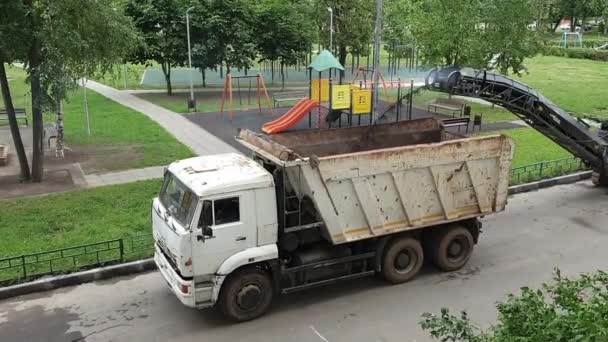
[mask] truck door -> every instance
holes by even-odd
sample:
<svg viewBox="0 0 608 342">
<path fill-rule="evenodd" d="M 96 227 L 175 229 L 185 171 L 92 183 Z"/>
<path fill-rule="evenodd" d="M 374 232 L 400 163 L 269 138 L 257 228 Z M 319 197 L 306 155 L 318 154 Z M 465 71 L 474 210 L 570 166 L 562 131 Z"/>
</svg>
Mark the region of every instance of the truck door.
<svg viewBox="0 0 608 342">
<path fill-rule="evenodd" d="M 252 190 L 236 193 L 226 194 L 203 200 L 196 231 L 192 233 L 197 237 L 192 239 L 193 267 L 194 275 L 206 275 L 215 273 L 224 260 L 232 255 L 248 248 L 256 246 L 257 241 L 254 195 Z"/>
</svg>

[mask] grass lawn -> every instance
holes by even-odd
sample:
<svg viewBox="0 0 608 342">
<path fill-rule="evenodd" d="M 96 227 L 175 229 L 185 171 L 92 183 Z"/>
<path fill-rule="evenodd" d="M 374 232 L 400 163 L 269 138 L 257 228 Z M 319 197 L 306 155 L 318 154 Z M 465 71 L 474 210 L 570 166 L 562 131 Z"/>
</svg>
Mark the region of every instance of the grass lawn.
<svg viewBox="0 0 608 342">
<path fill-rule="evenodd" d="M 526 64 L 530 73 L 518 79 L 536 89 L 565 110 L 604 118 L 608 118 L 608 63 L 604 62 L 551 56 L 539 56 L 527 61 Z"/>
<path fill-rule="evenodd" d="M 181 159 L 193 156 L 192 152 L 156 123 L 140 113 L 123 106 L 91 90 L 87 90 L 90 117 L 91 135 L 87 134 L 83 98 L 84 89 L 80 88 L 70 95 L 64 106 L 64 132 L 66 145 L 76 151 L 81 147 L 85 153 L 94 154 L 96 149 L 128 150 L 133 151 L 129 158 L 118 163 L 109 160 L 100 168 L 104 170 L 111 170 L 151 166 L 167 164 L 177 159 Z M 29 116 L 31 117 L 31 106 L 27 100 L 29 96 L 28 87 L 25 82 L 25 73 L 21 68 L 11 67 L 7 72 L 13 80 L 9 83 L 16 107 L 26 107 Z M 53 123 L 55 118 L 53 114 L 45 114 L 45 123 Z M 4 105 L 0 98 L 0 106 Z"/>
<path fill-rule="evenodd" d="M 149 233 L 151 232 L 150 219 L 150 207 L 152 198 L 158 195 L 162 180 L 149 180 L 140 182 L 110 186 L 39 197 L 0 201 L 0 257 L 4 257 L 65 247 Z"/>
<path fill-rule="evenodd" d="M 504 134 L 512 138 L 515 143 L 515 151 L 512 168 L 536 163 L 544 161 L 553 160 L 562 158 L 573 157 L 570 153 L 562 148 L 540 133 L 531 128 L 519 128 L 493 132 L 487 132 L 483 134 L 493 134 L 497 133 Z"/>
</svg>

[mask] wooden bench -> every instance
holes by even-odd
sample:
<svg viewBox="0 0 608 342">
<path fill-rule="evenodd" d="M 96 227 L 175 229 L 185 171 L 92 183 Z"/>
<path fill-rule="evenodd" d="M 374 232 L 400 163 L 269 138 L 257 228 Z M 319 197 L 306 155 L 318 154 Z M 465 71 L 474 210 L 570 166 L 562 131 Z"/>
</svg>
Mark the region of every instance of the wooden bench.
<svg viewBox="0 0 608 342">
<path fill-rule="evenodd" d="M 46 125 L 44 128 L 43 135 L 43 139 L 47 139 L 48 148 L 50 149 L 51 147 L 50 142 L 51 144 L 51 139 L 56 139 L 57 137 L 57 130 L 55 125 Z"/>
<path fill-rule="evenodd" d="M 462 116 L 464 110 L 465 104 L 463 101 L 455 99 L 447 98 L 437 98 L 432 102 L 427 105 L 427 109 L 430 113 L 432 107 L 436 114 L 438 109 L 439 109 L 451 112 L 454 118 L 456 113 L 459 113 L 459 116 Z"/>
<path fill-rule="evenodd" d="M 298 101 L 302 99 L 307 98 L 307 95 L 305 91 L 289 91 L 287 92 L 278 92 L 273 94 L 273 105 L 276 109 L 280 103 L 285 102 L 289 102 Z"/>
<path fill-rule="evenodd" d="M 458 132 L 460 132 L 460 128 L 465 125 L 466 131 L 464 132 L 468 133 L 468 130 L 470 122 L 470 117 L 463 117 L 461 118 L 450 118 L 442 120 L 444 127 L 458 127 Z"/>
<path fill-rule="evenodd" d="M 15 115 L 17 120 L 25 120 L 25 122 L 26 126 L 30 126 L 29 125 L 27 114 L 25 108 L 15 108 Z M 0 121 L 8 121 L 8 114 L 6 109 L 4 108 L 0 108 Z"/>
</svg>

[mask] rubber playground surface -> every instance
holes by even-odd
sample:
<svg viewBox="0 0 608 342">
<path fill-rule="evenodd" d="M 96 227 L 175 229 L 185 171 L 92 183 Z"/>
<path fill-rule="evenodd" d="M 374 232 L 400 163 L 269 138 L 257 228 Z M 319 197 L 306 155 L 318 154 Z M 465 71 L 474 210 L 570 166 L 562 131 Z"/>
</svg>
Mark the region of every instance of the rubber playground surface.
<svg viewBox="0 0 608 342">
<path fill-rule="evenodd" d="M 234 111 L 234 117 L 230 121 L 230 114 L 227 110 L 224 113 L 218 112 L 194 113 L 185 115 L 186 118 L 203 128 L 218 138 L 234 147 L 238 150 L 246 154 L 251 153 L 248 149 L 235 141 L 235 137 L 239 128 L 244 129 L 248 129 L 258 133 L 262 133 L 261 129 L 264 124 L 278 118 L 287 112 L 292 107 L 279 107 L 273 109 L 273 116 L 271 116 L 267 108 L 262 108 L 262 114 L 259 113 L 258 109 L 253 109 L 242 111 Z M 309 126 L 309 119 L 311 124 L 312 129 L 316 129 L 319 121 L 319 108 L 316 108 L 311 111 L 311 116 L 307 115 L 293 126 L 286 131 L 290 131 L 311 129 Z M 440 114 L 431 113 L 423 109 L 413 107 L 413 111 L 411 119 L 417 119 L 433 117 L 440 118 L 446 118 L 447 116 Z M 352 115 L 353 126 L 358 126 L 360 121 L 360 126 L 366 126 L 370 125 L 370 115 Z M 396 109 L 394 108 L 386 113 L 377 123 L 391 122 L 396 120 Z M 348 126 L 348 115 L 342 114 L 341 121 L 337 120 L 332 123 L 331 127 Z M 322 128 L 328 128 L 329 126 L 325 120 L 327 109 L 320 107 Z M 405 120 L 409 119 L 405 102 L 401 110 L 400 120 Z M 384 112 L 391 107 L 388 102 L 381 101 L 379 107 L 381 108 L 380 113 Z"/>
</svg>

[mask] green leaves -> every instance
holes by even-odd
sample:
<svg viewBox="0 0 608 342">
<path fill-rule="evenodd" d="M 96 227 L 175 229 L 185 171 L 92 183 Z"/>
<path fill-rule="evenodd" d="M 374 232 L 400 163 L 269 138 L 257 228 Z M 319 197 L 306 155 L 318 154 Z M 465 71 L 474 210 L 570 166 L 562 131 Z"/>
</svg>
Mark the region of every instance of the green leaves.
<svg viewBox="0 0 608 342">
<path fill-rule="evenodd" d="M 440 317 L 425 313 L 420 324 L 422 328 L 441 341 L 468 341 L 472 342 L 489 341 L 516 341 L 537 342 L 552 341 L 556 342 L 579 341 L 608 341 L 608 273 L 601 271 L 572 278 L 565 277 L 557 269 L 552 283 L 542 285 L 540 289 L 522 288 L 519 294 L 510 294 L 505 301 L 497 304 L 498 314 L 498 323 L 486 331 L 482 331 L 472 324 L 464 312 L 459 317 L 453 315 L 446 309 L 442 309 Z"/>
<path fill-rule="evenodd" d="M 524 69 L 523 62 L 525 58 L 535 55 L 539 48 L 537 35 L 527 27 L 534 21 L 532 1 L 528 0 L 515 0 L 511 1 L 495 0 L 478 1 L 474 0 L 421 0 L 412 3 L 411 12 L 411 31 L 422 53 L 423 58 L 427 64 L 469 66 L 479 68 L 495 68 L 504 73 L 511 71 L 517 74 Z"/>
</svg>

